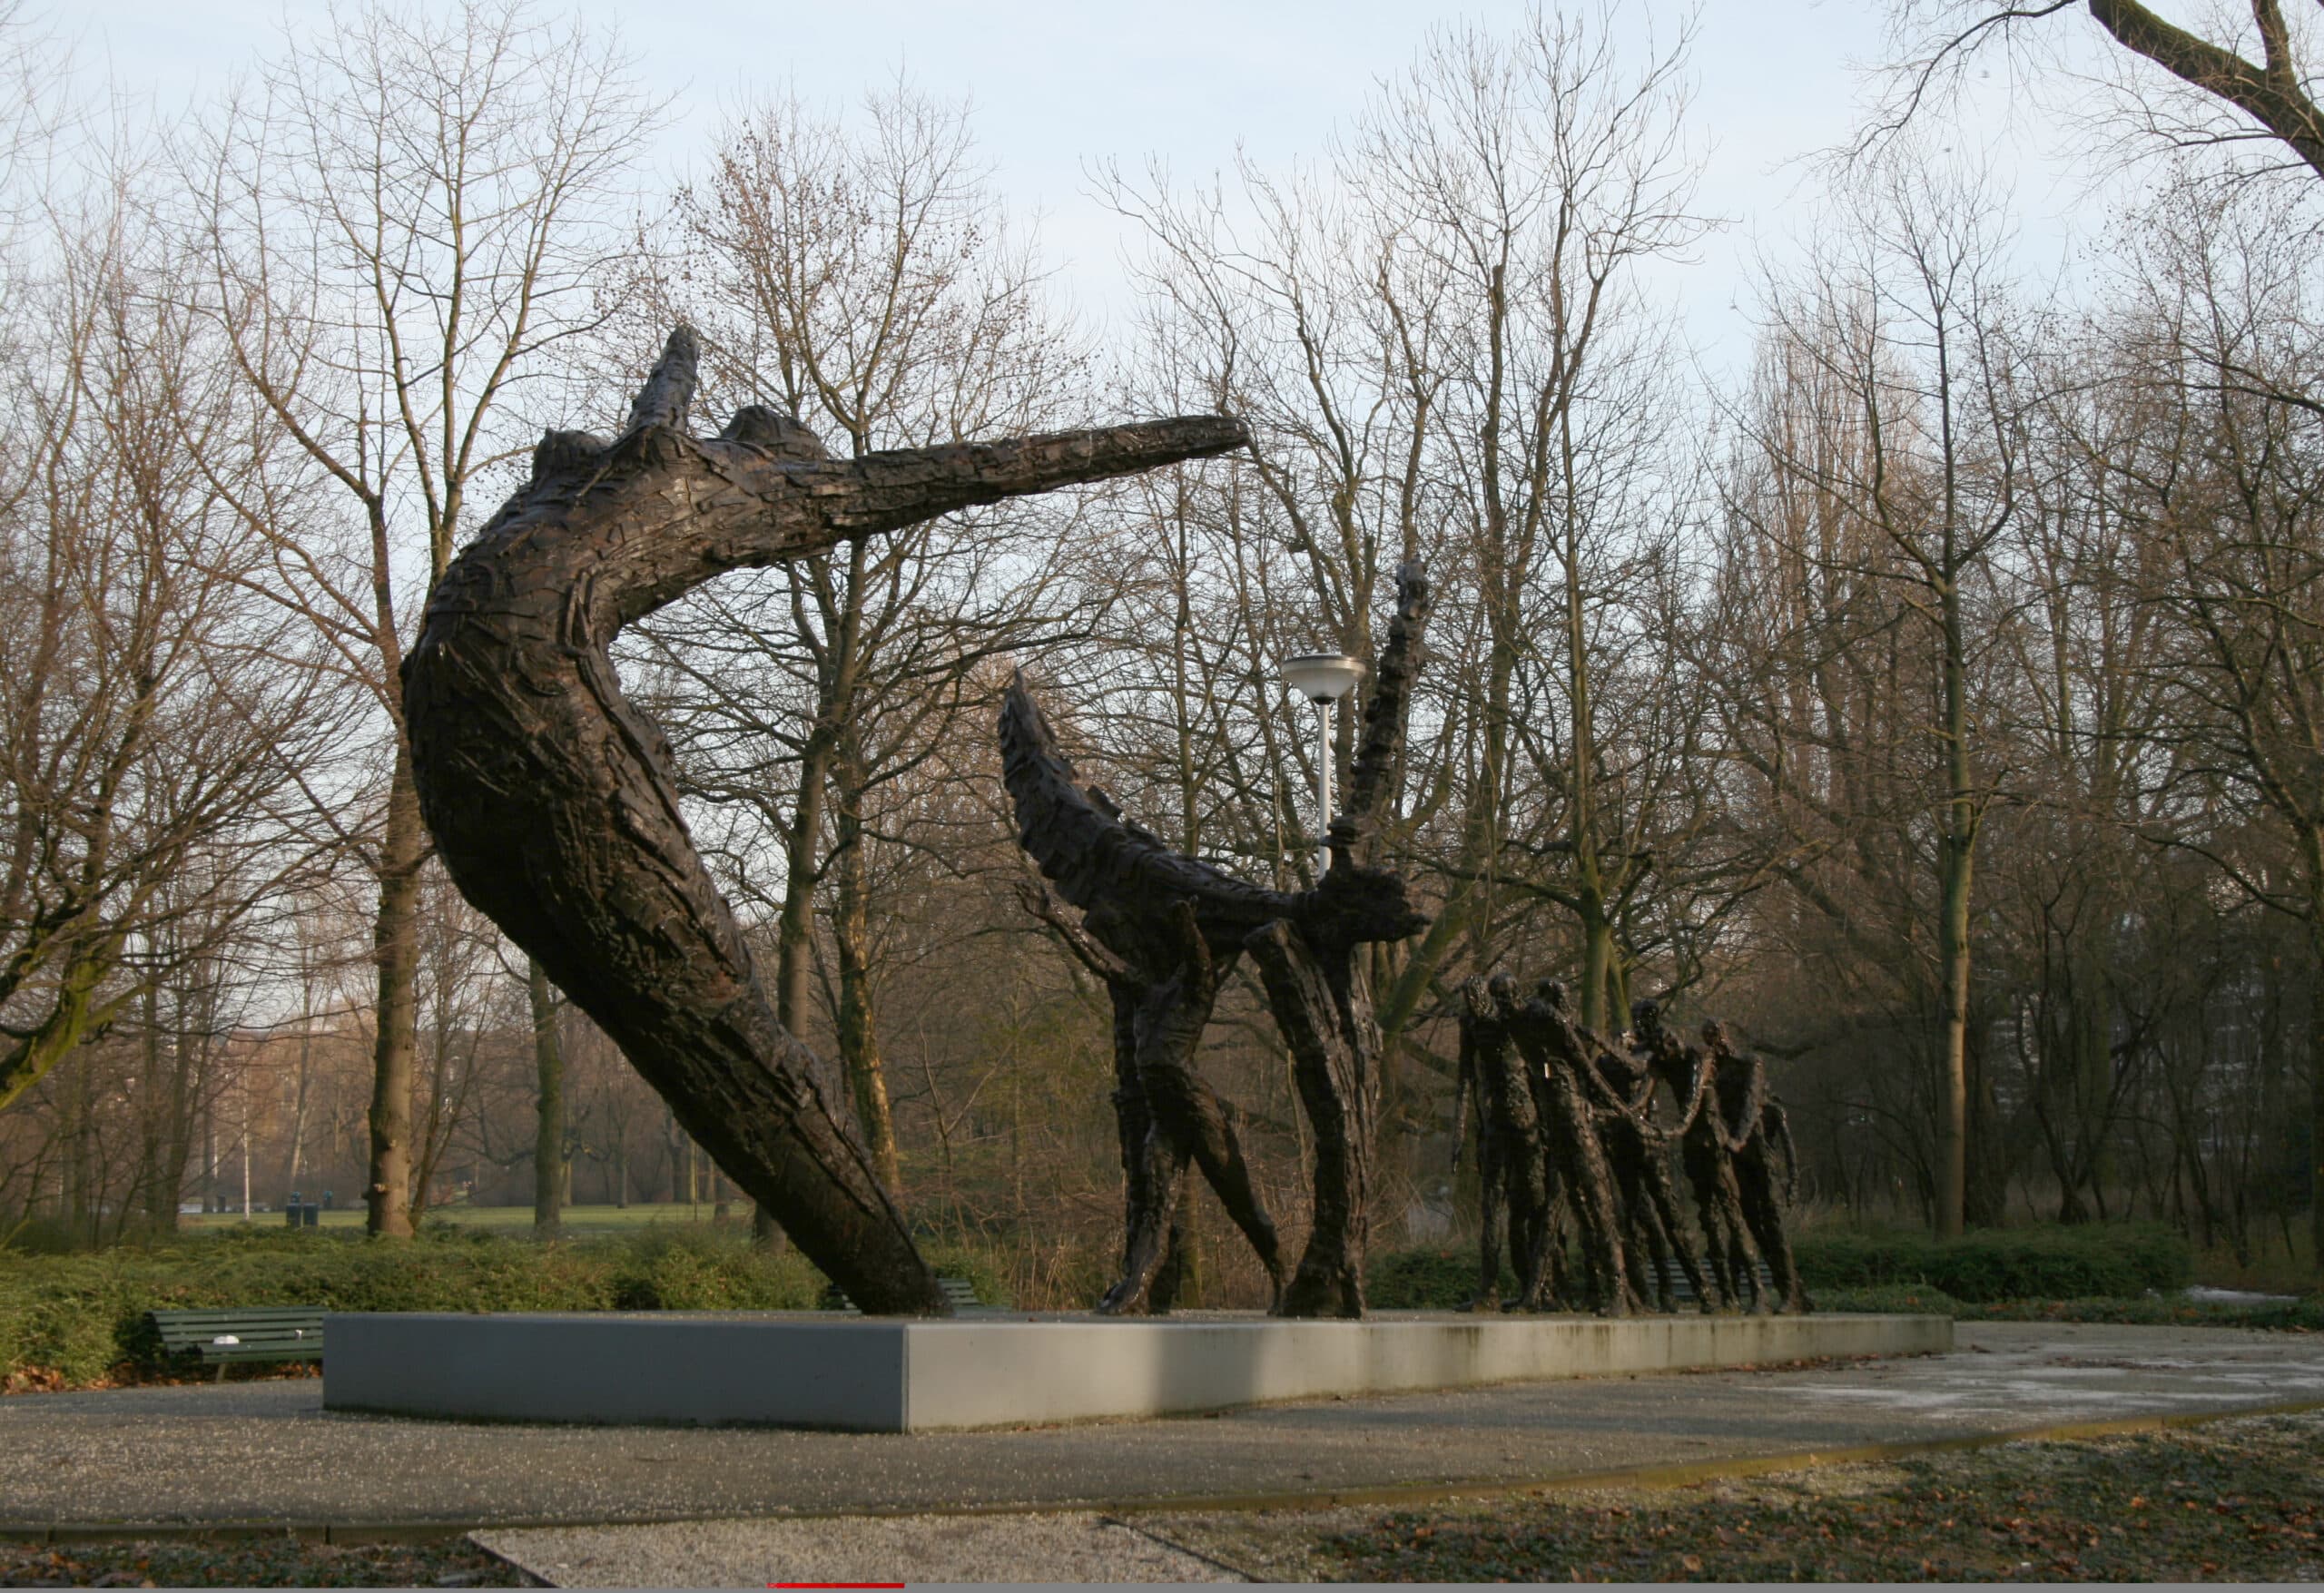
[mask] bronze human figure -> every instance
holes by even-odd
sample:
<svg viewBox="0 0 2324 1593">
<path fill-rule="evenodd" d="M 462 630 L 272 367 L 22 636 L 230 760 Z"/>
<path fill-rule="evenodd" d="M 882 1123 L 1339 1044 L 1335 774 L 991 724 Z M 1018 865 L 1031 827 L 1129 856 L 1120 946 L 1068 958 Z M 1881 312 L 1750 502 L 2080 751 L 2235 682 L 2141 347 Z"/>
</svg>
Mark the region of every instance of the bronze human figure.
<svg viewBox="0 0 2324 1593">
<path fill-rule="evenodd" d="M 1468 1309 L 1499 1309 L 1504 1219 L 1510 1261 L 1518 1283 L 1517 1304 L 1525 1309 L 1540 1309 L 1546 1297 L 1550 1207 L 1549 1168 L 1539 1111 L 1527 1065 L 1513 1045 L 1500 1008 L 1514 1002 L 1504 973 L 1492 982 L 1473 978 L 1463 986 L 1459 1033 L 1460 1078 L 1475 1106 L 1482 1217 L 1479 1285 Z"/>
<path fill-rule="evenodd" d="M 1779 1310 L 1801 1313 L 1812 1309 L 1800 1279 L 1784 1218 L 1784 1209 L 1796 1195 L 1797 1160 L 1784 1108 L 1768 1092 L 1765 1062 L 1755 1055 L 1736 1051 L 1723 1025 L 1712 1018 L 1702 1025 L 1701 1035 L 1710 1059 L 1743 1223 L 1768 1266 Z"/>
<path fill-rule="evenodd" d="M 1124 815 L 1099 788 L 1080 784 L 1020 677 L 1009 690 L 1000 721 L 1003 768 L 1023 846 L 1060 898 L 1084 913 L 1080 929 L 1123 966 L 1137 1004 L 1129 1033 L 1137 1102 L 1149 1121 L 1141 1174 L 1132 1178 L 1123 1274 L 1098 1305 L 1111 1314 L 1150 1310 L 1184 1166 L 1199 1165 L 1278 1283 L 1275 1309 L 1285 1315 L 1361 1315 L 1379 1037 L 1355 951 L 1368 943 L 1402 939 L 1426 926 L 1398 876 L 1374 860 L 1379 817 L 1403 738 L 1404 708 L 1427 607 L 1428 585 L 1417 565 L 1399 570 L 1398 610 L 1382 650 L 1345 809 L 1330 826 L 1331 863 L 1314 889 L 1293 892 L 1258 887 L 1170 848 Z M 1200 1076 L 1193 1057 L 1226 968 L 1246 952 L 1257 966 L 1314 1136 L 1314 1221 L 1307 1247 L 1288 1280 L 1272 1264 L 1273 1227 L 1259 1204 L 1229 1106 Z"/>
</svg>

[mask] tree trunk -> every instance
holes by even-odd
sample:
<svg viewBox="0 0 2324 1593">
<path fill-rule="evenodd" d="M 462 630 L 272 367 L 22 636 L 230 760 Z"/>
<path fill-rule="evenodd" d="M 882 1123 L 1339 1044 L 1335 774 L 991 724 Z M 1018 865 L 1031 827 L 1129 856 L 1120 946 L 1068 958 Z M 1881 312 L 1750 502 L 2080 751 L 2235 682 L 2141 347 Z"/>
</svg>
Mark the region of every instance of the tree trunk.
<svg viewBox="0 0 2324 1593">
<path fill-rule="evenodd" d="M 2312 894 L 2308 922 L 2312 963 L 2310 990 L 2309 1052 L 2310 1093 L 2309 1152 L 2309 1178 L 2311 1269 L 2318 1290 L 2324 1293 L 2324 878 L 2310 886 Z"/>
<path fill-rule="evenodd" d="M 413 1234 L 410 1205 L 413 1163 L 411 1106 L 416 1062 L 419 874 L 424 856 L 425 838 L 409 742 L 399 738 L 378 875 L 380 891 L 373 931 L 378 983 L 372 1100 L 370 1104 L 367 1231 L 379 1238 L 409 1239 Z"/>
<path fill-rule="evenodd" d="M 311 1000 L 302 1000 L 301 1028 L 290 1132 L 290 1146 L 286 1181 L 292 1189 L 299 1188 L 305 1166 L 304 1138 L 308 1129 L 312 1096 L 312 1055 L 313 1038 Z"/>
<path fill-rule="evenodd" d="M 769 1209 L 814 1264 L 867 1311 L 943 1314 L 948 1307 L 865 1151 L 822 1096 L 811 1053 L 779 1024 L 741 930 L 700 860 L 682 820 L 666 739 L 624 699 L 606 649 L 621 627 L 729 569 L 785 561 L 966 506 L 1226 450 L 1248 440 L 1239 422 L 1207 417 L 983 445 L 900 451 L 837 463 L 785 447 L 795 428 L 763 410 L 743 410 L 716 441 L 691 438 L 683 424 L 694 383 L 694 339 L 681 328 L 634 404 L 629 429 L 611 446 L 576 433 L 551 433 L 536 451 L 532 479 L 456 561 L 436 590 L 404 673 L 406 716 L 428 823 L 455 883 L 595 1018 L 737 1184 Z"/>
<path fill-rule="evenodd" d="M 835 863 L 838 874 L 832 932 L 839 974 L 836 1033 L 842 1065 L 861 1130 L 879 1176 L 891 1191 L 901 1186 L 889 1091 L 879 1046 L 873 990 L 868 844 L 862 816 L 866 772 L 851 744 L 835 762 L 838 788 L 835 818 Z"/>
<path fill-rule="evenodd" d="M 780 1254 L 789 1247 L 787 1238 L 780 1225 L 766 1208 L 753 1202 L 752 1214 L 753 1243 L 758 1248 L 771 1254 Z"/>
<path fill-rule="evenodd" d="M 566 1184 L 564 1083 L 565 1066 L 556 1029 L 554 1000 L 548 979 L 537 961 L 527 959 L 527 995 L 533 1030 L 537 1093 L 537 1127 L 534 1152 L 534 1230 L 537 1236 L 553 1237 L 559 1232 Z"/>
<path fill-rule="evenodd" d="M 1971 890 L 1977 821 L 1971 785 L 1965 655 L 1956 575 L 1948 551 L 1946 584 L 1943 586 L 1945 729 L 1948 785 L 1947 811 L 1940 844 L 1939 971 L 1943 1018 L 1937 1161 L 1936 1233 L 1939 1238 L 1957 1238 L 1964 1231 L 1968 1203 L 1969 1074 L 1967 1035 L 1969 1010 Z"/>
<path fill-rule="evenodd" d="M 1602 1033 L 1621 1026 L 1610 1022 L 1610 1015 L 1621 1012 L 1620 1005 L 1609 1006 L 1615 955 L 1612 922 L 1605 916 L 1603 898 L 1597 882 L 1594 864 L 1585 869 L 1585 882 L 1580 890 L 1584 959 L 1579 986 L 1581 1027 L 1592 1033 Z M 1577 854 L 1595 842 L 1578 833 L 1573 837 Z"/>
<path fill-rule="evenodd" d="M 813 898 L 818 871 L 817 853 L 830 756 L 829 739 L 819 732 L 811 735 L 801 759 L 798 792 L 793 821 L 784 837 L 786 873 L 783 900 L 778 921 L 775 996 L 777 1021 L 793 1036 L 804 1031 L 811 967 Z"/>
<path fill-rule="evenodd" d="M 91 1187 L 94 1176 L 91 1118 L 92 1097 L 89 1059 L 85 1055 L 69 1066 L 62 1096 L 66 1150 L 66 1216 L 75 1248 L 90 1244 L 95 1202 Z"/>
<path fill-rule="evenodd" d="M 173 1068 L 165 1077 L 159 1025 L 157 987 L 150 978 L 142 998 L 144 1032 L 143 1038 L 143 1084 L 158 1106 L 162 1119 L 153 1127 L 152 1167 L 146 1190 L 146 1205 L 149 1226 L 158 1233 L 177 1231 L 179 1195 L 188 1148 L 190 1111 L 179 1073 Z"/>
</svg>

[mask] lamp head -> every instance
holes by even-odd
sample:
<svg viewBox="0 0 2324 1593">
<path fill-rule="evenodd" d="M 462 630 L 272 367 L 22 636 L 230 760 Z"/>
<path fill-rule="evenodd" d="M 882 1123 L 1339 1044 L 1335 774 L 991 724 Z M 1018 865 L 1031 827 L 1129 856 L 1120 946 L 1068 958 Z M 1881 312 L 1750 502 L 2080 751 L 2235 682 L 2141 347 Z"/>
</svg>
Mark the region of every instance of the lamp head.
<svg viewBox="0 0 2324 1593">
<path fill-rule="evenodd" d="M 1334 702 L 1349 694 L 1364 674 L 1364 666 L 1355 658 L 1338 654 L 1313 654 L 1294 656 L 1284 661 L 1280 668 L 1284 681 L 1295 693 L 1316 703 Z"/>
</svg>

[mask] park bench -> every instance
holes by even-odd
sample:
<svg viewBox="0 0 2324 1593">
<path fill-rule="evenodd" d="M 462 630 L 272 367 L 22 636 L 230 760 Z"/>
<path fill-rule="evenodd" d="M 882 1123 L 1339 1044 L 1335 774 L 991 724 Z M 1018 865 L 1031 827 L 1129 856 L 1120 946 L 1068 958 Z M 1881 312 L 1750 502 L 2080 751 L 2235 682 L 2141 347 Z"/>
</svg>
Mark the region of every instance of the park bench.
<svg viewBox="0 0 2324 1593">
<path fill-rule="evenodd" d="M 323 1352 L 322 1310 L 315 1306 L 227 1310 L 152 1311 L 146 1314 L 168 1357 L 197 1353 L 204 1365 L 215 1365 L 222 1382 L 228 1363 L 320 1359 Z"/>
<path fill-rule="evenodd" d="M 957 1315 L 998 1310 L 980 1303 L 970 1281 L 963 1277 L 940 1275 L 937 1281 L 942 1293 Z M 827 1285 L 819 1302 L 820 1310 L 854 1312 L 858 1309 L 836 1283 Z"/>
<path fill-rule="evenodd" d="M 1682 1270 L 1674 1260 L 1667 1260 L 1663 1264 L 1663 1274 L 1670 1284 L 1674 1303 L 1681 1307 L 1690 1307 L 1698 1303 L 1695 1291 Z M 1775 1301 L 1777 1297 L 1771 1271 L 1763 1258 L 1755 1262 L 1755 1270 L 1762 1300 Z"/>
</svg>

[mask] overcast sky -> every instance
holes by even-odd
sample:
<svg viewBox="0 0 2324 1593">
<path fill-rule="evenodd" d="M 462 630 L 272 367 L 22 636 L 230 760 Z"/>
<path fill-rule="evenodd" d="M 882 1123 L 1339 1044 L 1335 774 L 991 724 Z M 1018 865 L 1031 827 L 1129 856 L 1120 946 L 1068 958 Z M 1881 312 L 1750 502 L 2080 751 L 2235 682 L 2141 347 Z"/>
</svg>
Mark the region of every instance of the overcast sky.
<svg viewBox="0 0 2324 1593">
<path fill-rule="evenodd" d="M 1456 9 L 1367 0 L 1180 0 L 1166 5 L 861 0 L 801 5 L 793 0 L 588 0 L 585 13 L 620 27 L 650 84 L 676 96 L 676 120 L 655 158 L 669 172 L 694 159 L 724 113 L 760 88 L 793 81 L 810 95 L 842 104 L 903 69 L 924 92 L 974 100 L 979 142 L 1014 211 L 1037 211 L 1063 284 L 1085 311 L 1098 317 L 1120 305 L 1125 227 L 1088 195 L 1087 166 L 1110 157 L 1133 166 L 1157 153 L 1184 176 L 1206 175 L 1231 162 L 1238 142 L 1269 167 L 1321 152 L 1333 128 L 1357 112 L 1376 81 L 1402 70 L 1435 21 L 1457 15 L 1513 32 L 1527 10 L 1514 0 L 1485 0 Z M 1747 355 L 1749 267 L 1756 255 L 1780 258 L 1798 233 L 1817 180 L 1799 159 L 1846 139 L 1865 89 L 1857 70 L 1881 54 L 1880 6 L 1859 0 L 1721 0 L 1703 9 L 1694 61 L 1696 127 L 1709 144 L 1703 207 L 1735 221 L 1677 282 L 1692 340 L 1718 366 Z M 98 0 L 87 13 L 84 60 L 171 107 L 215 91 L 291 25 L 317 25 L 327 14 L 320 0 Z M 2012 172 L 2030 269 L 2053 269 L 2066 222 L 2086 229 L 2104 208 L 2048 148 L 2037 117 L 2000 151 Z M 1634 32 L 1671 31 L 1690 8 L 1665 0 L 1630 0 L 1627 20 Z"/>
</svg>

